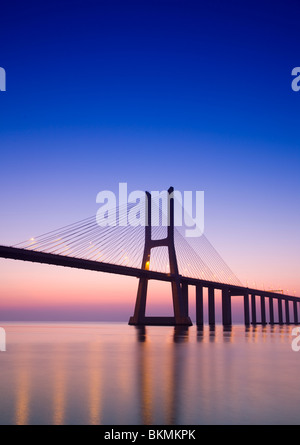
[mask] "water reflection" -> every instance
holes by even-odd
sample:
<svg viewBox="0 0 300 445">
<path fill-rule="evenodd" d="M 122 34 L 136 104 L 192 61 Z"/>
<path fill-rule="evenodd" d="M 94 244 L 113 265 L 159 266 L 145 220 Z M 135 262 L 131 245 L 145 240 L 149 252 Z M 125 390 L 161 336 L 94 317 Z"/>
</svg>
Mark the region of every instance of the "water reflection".
<svg viewBox="0 0 300 445">
<path fill-rule="evenodd" d="M 233 338 L 233 327 L 231 326 L 218 326 L 212 325 L 207 327 L 202 325 L 196 327 L 197 331 L 197 341 L 200 342 L 205 342 L 209 341 L 209 343 L 224 342 L 231 342 Z"/>
<path fill-rule="evenodd" d="M 189 335 L 189 327 L 183 326 L 175 326 L 174 329 L 173 339 L 174 343 L 185 343 L 188 341 Z"/>
<path fill-rule="evenodd" d="M 89 352 L 88 364 L 89 372 L 88 388 L 89 396 L 88 394 L 89 417 L 89 424 L 94 425 L 101 424 L 102 404 L 102 390 L 103 392 L 102 383 L 103 379 L 101 363 L 102 354 L 101 353 L 101 344 L 92 342 L 90 345 Z"/>
<path fill-rule="evenodd" d="M 16 391 L 15 414 L 15 425 L 25 425 L 28 423 L 29 415 L 29 404 L 31 384 L 30 373 L 31 375 L 30 353 L 30 349 L 22 353 L 20 358 L 22 363 L 22 366 L 19 370 L 16 377 L 16 386 L 15 384 Z"/>
<path fill-rule="evenodd" d="M 151 353 L 149 341 L 147 341 L 147 327 L 136 327 L 138 346 L 138 354 L 136 362 L 138 366 L 138 370 L 137 374 L 138 378 L 138 390 L 140 403 L 141 421 L 142 424 L 153 424 L 153 417 L 152 413 L 153 409 L 152 394 L 153 394 L 152 381 L 152 374 L 151 376 L 152 369 L 150 359 L 151 361 Z"/>
<path fill-rule="evenodd" d="M 0 424 L 7 424 L 137 424 L 149 424 L 242 423 L 298 423 L 297 411 L 300 401 L 300 391 L 298 383 L 299 356 L 291 350 L 291 326 L 263 326 L 259 325 L 224 327 L 220 326 L 184 327 L 129 327 L 124 324 L 77 324 L 71 325 L 53 324 L 36 326 L 7 326 L 8 352 L 1 354 L 0 407 Z"/>
<path fill-rule="evenodd" d="M 211 343 L 216 342 L 217 338 L 216 331 L 216 326 L 214 325 L 210 325 L 209 328 L 209 340 Z"/>
<path fill-rule="evenodd" d="M 189 334 L 189 328 L 177 326 L 173 328 L 172 341 L 168 343 L 164 356 L 159 361 L 158 369 L 152 362 L 158 360 L 151 348 L 151 344 L 148 336 L 149 328 L 145 327 L 136 327 L 137 336 L 137 340 L 140 344 L 137 362 L 138 372 L 139 393 L 141 420 L 141 424 L 153 424 L 155 417 L 153 400 L 155 396 L 155 389 L 156 373 L 159 368 L 163 382 L 158 382 L 160 389 L 160 396 L 164 408 L 163 417 L 159 422 L 165 424 L 177 424 L 177 408 L 181 398 L 179 394 L 182 384 L 185 363 L 184 350 L 177 347 L 188 342 Z"/>
<path fill-rule="evenodd" d="M 198 325 L 200 326 L 196 326 L 197 332 L 197 340 L 198 342 L 202 342 L 204 338 L 204 326 L 202 325 Z"/>
<path fill-rule="evenodd" d="M 233 331 L 232 326 L 223 326 L 223 340 L 226 342 L 232 342 L 233 340 Z"/>
<path fill-rule="evenodd" d="M 57 358 L 53 363 L 53 425 L 63 425 L 65 418 L 66 389 L 67 375 L 67 368 L 66 358 L 64 354 L 64 347 L 59 344 L 55 354 Z"/>
</svg>

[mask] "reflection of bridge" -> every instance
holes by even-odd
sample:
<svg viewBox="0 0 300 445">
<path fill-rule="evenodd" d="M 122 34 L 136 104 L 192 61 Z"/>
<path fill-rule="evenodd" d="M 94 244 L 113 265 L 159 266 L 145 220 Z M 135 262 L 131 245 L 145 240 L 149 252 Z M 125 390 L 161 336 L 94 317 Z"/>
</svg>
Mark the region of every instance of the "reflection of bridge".
<svg viewBox="0 0 300 445">
<path fill-rule="evenodd" d="M 233 341 L 232 328 L 212 327 L 208 330 L 204 327 L 199 327 L 195 339 L 188 327 L 176 326 L 157 333 L 151 327 L 137 326 L 136 331 L 126 336 L 126 342 L 120 341 L 125 334 L 125 327 L 118 324 L 107 325 L 104 331 L 110 335 L 109 351 L 103 338 L 102 327 L 96 323 L 64 325 L 53 323 L 45 325 L 8 326 L 6 330 L 14 347 L 15 370 L 3 377 L 4 386 L 12 395 L 12 399 L 0 418 L 0 423 L 21 425 L 41 423 L 46 424 L 66 424 L 85 420 L 85 424 L 126 424 L 130 423 L 176 425 L 180 424 L 185 411 L 185 402 L 192 403 L 199 399 L 200 405 L 215 411 L 215 399 L 209 396 L 213 387 L 221 380 L 226 378 L 223 373 L 216 376 L 211 371 L 219 359 L 215 353 L 208 354 L 205 360 L 201 360 L 202 354 L 195 354 L 196 366 L 189 359 L 189 348 L 181 348 L 181 344 L 208 343 Z M 252 343 L 256 342 L 257 327 L 245 327 L 245 338 Z M 200 372 L 202 379 L 195 392 L 193 385 Z M 223 385 L 217 397 L 221 399 L 228 386 Z M 49 404 L 39 404 L 41 395 L 48 400 Z M 80 382 L 80 390 L 74 391 L 74 382 Z M 78 355 L 78 341 L 85 344 Z M 227 365 L 234 368 L 235 360 Z M 132 359 L 128 360 L 128 353 L 132 352 Z M 195 411 L 195 416 L 201 417 L 201 413 Z M 232 372 L 231 377 L 236 381 L 236 375 Z M 46 380 L 44 370 L 48 370 Z M 41 345 L 44 351 L 41 357 Z M 113 388 L 117 392 L 112 396 Z"/>
<path fill-rule="evenodd" d="M 146 222 L 145 229 L 123 225 L 118 234 L 117 227 L 100 228 L 94 218 L 85 220 L 30 240 L 15 247 L 0 246 L 0 257 L 5 258 L 116 274 L 137 277 L 139 282 L 134 315 L 130 319 L 129 324 L 138 325 L 192 325 L 188 312 L 188 286 L 196 286 L 196 325 L 203 325 L 203 289 L 208 288 L 208 316 L 210 325 L 215 325 L 215 290 L 222 290 L 222 321 L 225 326 L 232 324 L 231 307 L 231 297 L 242 296 L 244 300 L 244 320 L 246 325 L 258 323 L 256 309 L 256 297 L 260 298 L 260 324 L 266 324 L 266 298 L 269 302 L 269 322 L 274 325 L 274 300 L 277 300 L 278 310 L 278 323 L 298 323 L 298 308 L 299 298 L 274 292 L 244 287 L 208 242 L 204 236 L 201 237 L 200 256 L 174 227 L 174 206 L 173 187 L 168 190 L 168 203 L 169 221 L 166 236 L 162 235 L 162 230 L 152 226 L 151 210 L 153 205 L 150 194 L 146 192 Z M 171 282 L 173 301 L 174 317 L 146 317 L 146 304 L 148 283 L 150 279 Z M 160 255 L 150 253 L 155 247 L 157 251 L 166 248 Z M 293 306 L 293 320 L 290 319 L 290 301 Z M 283 302 L 285 306 L 285 319 L 283 322 Z M 123 215 L 127 222 L 128 208 Z M 251 318 L 249 297 L 251 295 Z M 144 246 L 142 253 L 140 247 Z"/>
</svg>

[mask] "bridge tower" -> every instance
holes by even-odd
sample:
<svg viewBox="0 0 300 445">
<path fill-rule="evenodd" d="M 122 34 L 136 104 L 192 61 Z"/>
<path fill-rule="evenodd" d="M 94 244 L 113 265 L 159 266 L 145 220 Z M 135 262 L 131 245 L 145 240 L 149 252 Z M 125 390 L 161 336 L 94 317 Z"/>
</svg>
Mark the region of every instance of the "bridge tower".
<svg viewBox="0 0 300 445">
<path fill-rule="evenodd" d="M 145 317 L 148 282 L 149 278 L 145 276 L 140 277 L 135 307 L 134 315 L 129 319 L 129 325 L 193 325 L 188 314 L 188 308 L 187 299 L 183 297 L 185 293 L 179 276 L 174 239 L 174 188 L 170 187 L 168 191 L 168 224 L 167 237 L 162 239 L 152 239 L 151 212 L 151 194 L 146 191 L 146 210 L 145 239 L 144 251 L 142 263 L 142 269 L 149 270 L 151 253 L 151 249 L 161 246 L 166 246 L 168 249 L 170 269 L 170 273 L 172 277 L 171 284 L 173 303 L 174 317 Z"/>
</svg>

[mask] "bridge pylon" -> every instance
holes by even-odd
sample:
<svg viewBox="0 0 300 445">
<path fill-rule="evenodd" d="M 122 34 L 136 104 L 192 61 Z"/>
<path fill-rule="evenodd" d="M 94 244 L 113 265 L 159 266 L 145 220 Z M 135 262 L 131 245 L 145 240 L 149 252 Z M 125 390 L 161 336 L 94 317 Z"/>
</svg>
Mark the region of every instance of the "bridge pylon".
<svg viewBox="0 0 300 445">
<path fill-rule="evenodd" d="M 188 306 L 184 300 L 181 281 L 178 269 L 174 239 L 174 188 L 170 187 L 168 191 L 168 220 L 167 237 L 162 239 L 152 239 L 152 227 L 151 212 L 152 202 L 150 193 L 146 191 L 146 209 L 145 240 L 144 251 L 141 268 L 144 270 L 149 270 L 151 254 L 151 249 L 156 247 L 165 246 L 168 248 L 170 271 L 172 277 L 171 284 L 173 303 L 174 317 L 146 317 L 146 305 L 148 284 L 149 278 L 146 276 L 140 276 L 134 314 L 129 321 L 129 325 L 157 325 L 161 326 L 188 325 L 193 325 L 188 314 Z"/>
</svg>

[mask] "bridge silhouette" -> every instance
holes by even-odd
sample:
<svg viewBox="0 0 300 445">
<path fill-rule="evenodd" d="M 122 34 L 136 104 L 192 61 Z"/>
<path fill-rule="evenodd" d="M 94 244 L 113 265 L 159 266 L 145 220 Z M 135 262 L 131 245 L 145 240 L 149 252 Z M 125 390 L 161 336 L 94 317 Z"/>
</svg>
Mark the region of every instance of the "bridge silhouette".
<svg viewBox="0 0 300 445">
<path fill-rule="evenodd" d="M 119 219 L 119 227 L 103 226 L 94 216 L 12 246 L 0 246 L 0 258 L 19 260 L 115 274 L 136 277 L 139 281 L 134 312 L 128 323 L 135 326 L 159 325 L 190 326 L 192 322 L 189 316 L 189 286 L 196 287 L 196 325 L 203 326 L 204 320 L 203 289 L 208 288 L 208 322 L 211 326 L 215 325 L 215 290 L 222 291 L 222 324 L 229 327 L 232 323 L 232 297 L 242 296 L 244 305 L 244 325 L 257 324 L 267 325 L 266 306 L 266 299 L 269 304 L 269 324 L 298 324 L 298 305 L 300 298 L 277 292 L 246 287 L 242 284 L 223 260 L 204 235 L 193 240 L 193 246 L 174 225 L 174 190 L 171 186 L 168 191 L 168 226 L 164 227 L 152 222 L 152 211 L 155 204 L 149 192 L 145 192 L 145 227 L 140 226 L 134 227 L 128 226 L 127 220 L 130 209 L 128 205 L 118 209 Z M 174 316 L 170 317 L 146 317 L 147 292 L 149 280 L 156 280 L 169 282 L 171 286 Z M 260 298 L 260 321 L 257 315 L 256 306 L 257 298 Z M 274 301 L 277 301 L 278 313 L 278 322 L 274 316 Z M 293 307 L 293 321 L 290 316 L 290 301 Z M 283 317 L 283 303 L 285 307 L 285 317 Z"/>
</svg>

